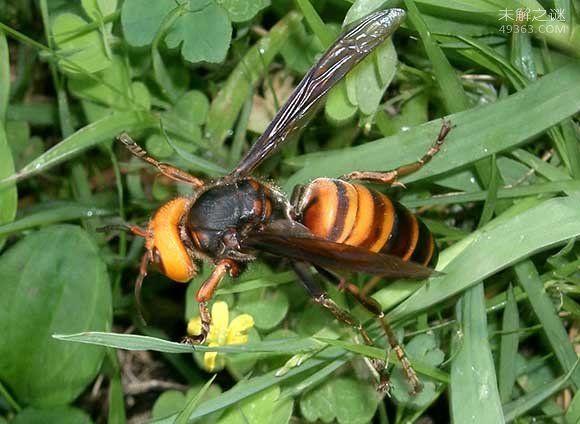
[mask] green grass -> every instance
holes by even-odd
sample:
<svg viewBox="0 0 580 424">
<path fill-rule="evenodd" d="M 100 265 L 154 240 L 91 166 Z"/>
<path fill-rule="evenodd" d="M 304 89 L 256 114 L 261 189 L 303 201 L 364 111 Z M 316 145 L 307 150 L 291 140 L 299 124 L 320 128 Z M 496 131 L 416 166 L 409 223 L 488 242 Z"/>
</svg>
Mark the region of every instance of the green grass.
<svg viewBox="0 0 580 424">
<path fill-rule="evenodd" d="M 383 281 L 373 292 L 402 341 L 425 388 L 413 397 L 396 358 L 370 314 L 332 286 L 327 288 L 331 296 L 365 325 L 378 346 L 369 347 L 310 300 L 285 262 L 262 256 L 237 279 L 226 278 L 215 295 L 229 306 L 230 320 L 243 313 L 255 317 L 248 344 L 195 348 L 179 343 L 189 319 L 198 314 L 195 293 L 212 268 L 206 264 L 186 289 L 151 269 L 142 287 L 147 327 L 140 321 L 132 292 L 144 241 L 113 229 L 121 223 L 145 224 L 156 208 L 177 194 L 190 195 L 191 188 L 157 176 L 156 170 L 132 157 L 113 138 L 125 130 L 153 155 L 210 181 L 232 170 L 286 96 L 285 83 L 293 87 L 340 31 L 340 27 L 372 12 L 381 2 L 330 0 L 326 2 L 210 1 L 200 10 L 194 3 L 160 0 L 144 8 L 139 1 L 54 2 L 0 2 L 0 339 L 0 422 L 123 422 L 148 418 L 153 422 L 276 423 L 300 422 L 405 423 L 430 418 L 435 422 L 530 422 L 577 423 L 580 416 L 577 321 L 580 314 L 580 108 L 580 17 L 572 2 L 555 0 L 544 5 L 560 15 L 550 21 L 530 20 L 525 32 L 507 28 L 501 13 L 527 7 L 532 15 L 543 10 L 539 3 L 483 0 L 383 2 L 406 9 L 407 19 L 399 30 L 330 92 L 326 104 L 303 131 L 255 173 L 291 193 L 293 187 L 319 177 L 335 177 L 354 170 L 386 170 L 417 160 L 434 140 L 444 117 L 455 125 L 440 152 L 426 167 L 402 180 L 406 188 L 389 190 L 376 186 L 419 214 L 435 236 L 441 252 L 436 275 L 427 281 Z M 392 380 L 391 397 L 380 396 L 367 360 L 388 358 Z M 222 365 L 214 374 L 203 370 L 204 354 L 217 351 Z M 370 276 L 353 275 L 353 282 L 362 286 Z"/>
</svg>

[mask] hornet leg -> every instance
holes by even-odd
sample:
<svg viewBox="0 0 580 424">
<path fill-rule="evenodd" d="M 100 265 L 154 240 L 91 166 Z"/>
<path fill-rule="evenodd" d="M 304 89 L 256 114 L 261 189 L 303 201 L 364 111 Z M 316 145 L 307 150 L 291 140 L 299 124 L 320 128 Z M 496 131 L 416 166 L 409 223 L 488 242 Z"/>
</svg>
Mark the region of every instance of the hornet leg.
<svg viewBox="0 0 580 424">
<path fill-rule="evenodd" d="M 340 177 L 344 180 L 361 180 L 368 181 L 390 185 L 403 185 L 397 182 L 398 178 L 411 174 L 419 170 L 433 158 L 439 151 L 446 137 L 451 130 L 452 126 L 449 121 L 444 120 L 436 141 L 434 143 L 424 155 L 417 161 L 409 164 L 403 165 L 393 170 L 387 171 L 355 171 Z"/>
<path fill-rule="evenodd" d="M 180 169 L 159 161 L 152 157 L 140 146 L 126 133 L 122 133 L 117 138 L 117 140 L 124 144 L 131 153 L 148 163 L 149 163 L 156 167 L 164 175 L 176 181 L 190 184 L 196 187 L 200 187 L 204 185 L 204 182 L 198 178 Z"/>
<path fill-rule="evenodd" d="M 421 391 L 423 387 L 404 350 L 398 342 L 394 333 L 391 327 L 386 319 L 381 307 L 373 298 L 367 296 L 360 291 L 359 287 L 330 272 L 325 269 L 316 267 L 320 274 L 333 283 L 338 285 L 339 290 L 348 292 L 366 309 L 373 314 L 381 326 L 387 338 L 392 349 L 395 353 L 403 369 L 412 388 L 411 393 L 415 394 Z M 388 390 L 388 380 L 386 387 L 379 387 L 379 389 Z"/>
<path fill-rule="evenodd" d="M 211 299 L 215 291 L 227 273 L 233 277 L 239 275 L 239 269 L 236 263 L 229 259 L 225 259 L 218 262 L 210 275 L 201 286 L 196 295 L 196 298 L 199 303 L 199 309 L 201 320 L 201 332 L 199 335 L 185 336 L 182 343 L 201 344 L 206 340 L 209 333 L 211 322 L 211 315 L 208 308 L 208 303 Z"/>
<path fill-rule="evenodd" d="M 332 313 L 336 319 L 357 330 L 366 345 L 374 346 L 374 343 L 361 323 L 349 313 L 338 306 L 328 295 L 313 278 L 309 271 L 305 262 L 292 262 L 291 265 L 308 293 L 316 303 L 320 305 Z M 388 378 L 384 379 L 383 371 L 385 367 L 385 362 L 380 360 L 372 359 L 371 362 L 373 367 L 381 377 L 378 388 L 382 391 L 388 390 Z"/>
</svg>

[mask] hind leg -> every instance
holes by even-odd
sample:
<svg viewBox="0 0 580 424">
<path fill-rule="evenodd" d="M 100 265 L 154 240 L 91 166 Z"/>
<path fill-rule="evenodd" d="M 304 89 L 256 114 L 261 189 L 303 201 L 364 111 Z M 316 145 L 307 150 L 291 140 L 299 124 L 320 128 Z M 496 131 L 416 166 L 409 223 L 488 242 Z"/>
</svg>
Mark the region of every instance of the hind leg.
<svg viewBox="0 0 580 424">
<path fill-rule="evenodd" d="M 412 163 L 403 165 L 393 170 L 385 171 L 355 171 L 340 177 L 344 180 L 360 180 L 374 182 L 389 185 L 403 185 L 397 182 L 398 178 L 414 173 L 420 169 L 429 162 L 439 151 L 445 139 L 451 130 L 452 126 L 450 122 L 444 120 L 441 128 L 436 140 L 426 153 L 417 161 Z"/>
<path fill-rule="evenodd" d="M 404 371 L 411 386 L 411 393 L 418 393 L 422 390 L 423 386 L 418 377 L 403 348 L 398 342 L 394 333 L 391 327 L 386 319 L 381 307 L 374 299 L 363 294 L 357 286 L 343 279 L 331 272 L 325 269 L 317 267 L 317 269 L 324 278 L 338 286 L 339 290 L 347 292 L 351 295 L 366 309 L 373 314 L 383 330 L 392 349 L 395 353 Z"/>
<path fill-rule="evenodd" d="M 366 345 L 374 346 L 374 342 L 368 334 L 366 330 L 360 322 L 348 312 L 340 308 L 319 285 L 313 278 L 308 269 L 308 264 L 303 262 L 293 262 L 292 266 L 300 280 L 309 294 L 315 302 L 326 309 L 334 315 L 336 319 L 353 328 L 358 332 Z M 384 372 L 386 365 L 383 360 L 372 359 L 371 364 L 380 376 L 380 381 L 378 386 L 378 390 L 388 392 L 389 388 L 388 376 Z"/>
</svg>

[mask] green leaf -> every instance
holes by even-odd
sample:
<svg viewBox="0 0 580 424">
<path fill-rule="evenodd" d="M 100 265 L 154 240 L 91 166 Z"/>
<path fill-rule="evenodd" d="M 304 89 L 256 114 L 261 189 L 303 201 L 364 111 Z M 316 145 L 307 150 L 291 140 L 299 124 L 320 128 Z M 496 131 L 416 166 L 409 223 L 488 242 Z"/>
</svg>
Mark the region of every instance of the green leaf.
<svg viewBox="0 0 580 424">
<path fill-rule="evenodd" d="M 95 73 L 108 67 L 112 63 L 108 56 L 100 34 L 97 29 L 86 32 L 81 32 L 87 24 L 84 19 L 76 15 L 69 13 L 58 15 L 53 23 L 53 35 L 56 44 L 59 48 L 58 52 L 60 57 L 65 57 L 58 62 L 63 71 L 73 74 Z"/>
<path fill-rule="evenodd" d="M 183 119 L 197 125 L 201 125 L 205 123 L 209 109 L 209 101 L 203 92 L 197 90 L 193 90 L 187 92 L 176 101 L 173 112 Z"/>
<path fill-rule="evenodd" d="M 148 110 L 150 107 L 150 96 L 148 90 L 145 85 L 139 82 L 132 83 L 129 76 L 129 70 L 125 61 L 120 56 L 113 56 L 112 65 L 100 73 L 101 77 L 100 81 L 84 77 L 75 78 L 70 80 L 69 87 L 72 93 L 79 98 L 91 101 L 107 107 L 107 109 L 112 109 L 121 111 L 132 110 Z"/>
<path fill-rule="evenodd" d="M 370 358 L 385 360 L 385 349 L 378 347 L 344 341 L 343 340 L 331 339 L 323 337 L 314 337 L 314 339 L 328 344 L 334 346 L 340 347 L 346 350 L 360 354 Z M 449 377 L 446 373 L 436 368 L 418 361 L 414 361 L 413 366 L 417 373 L 437 380 L 441 382 L 448 383 Z M 389 361 L 398 362 L 395 352 L 391 352 L 389 355 Z M 434 355 L 439 355 L 435 350 Z"/>
<path fill-rule="evenodd" d="M 191 0 L 188 10 L 176 19 L 166 35 L 165 40 L 169 48 L 176 48 L 181 45 L 181 54 L 186 61 L 193 63 L 203 62 L 220 63 L 225 59 L 231 39 L 232 27 L 226 10 L 211 0 Z"/>
<path fill-rule="evenodd" d="M 435 395 L 436 389 L 435 383 L 429 378 L 422 376 L 420 378 L 423 385 L 423 390 L 417 394 L 409 394 L 409 382 L 404 371 L 398 363 L 395 369 L 391 376 L 392 389 L 391 393 L 398 404 L 417 409 L 426 406 L 432 399 Z M 422 334 L 415 337 L 405 344 L 404 348 L 406 353 L 412 364 L 416 361 L 433 367 L 437 367 L 444 361 L 444 354 L 439 348 L 434 334 Z"/>
<path fill-rule="evenodd" d="M 125 0 L 121 9 L 121 22 L 125 39 L 131 46 L 138 47 L 146 46 L 152 43 L 162 23 L 167 15 L 179 5 L 173 0 L 157 0 L 153 1 L 147 0 Z"/>
<path fill-rule="evenodd" d="M 163 418 L 179 412 L 183 408 L 185 404 L 185 395 L 181 392 L 177 390 L 167 390 L 162 393 L 156 400 L 153 406 L 152 413 L 151 411 L 152 418 Z"/>
<path fill-rule="evenodd" d="M 223 7 L 227 12 L 229 17 L 232 22 L 243 22 L 248 21 L 254 17 L 261 10 L 270 5 L 270 0 L 216 0 L 217 4 Z"/>
<path fill-rule="evenodd" d="M 162 393 L 156 400 L 152 410 L 152 417 L 155 419 L 161 419 L 178 413 L 183 410 L 187 403 L 196 398 L 204 387 L 201 385 L 196 385 L 187 390 L 186 395 L 176 390 L 168 390 Z M 202 397 L 203 400 L 210 400 L 220 395 L 222 391 L 218 385 L 211 385 L 205 392 Z M 204 423 L 210 424 L 216 422 L 221 414 L 222 413 L 218 412 L 204 418 Z"/>
<path fill-rule="evenodd" d="M 398 61 L 396 52 L 391 37 L 350 72 L 345 79 L 346 91 L 342 83 L 330 91 L 325 110 L 330 119 L 340 123 L 345 121 L 354 115 L 357 108 L 365 115 L 372 115 L 376 112 L 384 93 L 394 76 Z M 359 2 L 351 7 L 344 21 L 344 25 L 348 25 L 354 21 L 363 17 L 377 9 L 379 5 L 374 2 Z"/>
<path fill-rule="evenodd" d="M 249 49 L 245 56 L 231 73 L 224 85 L 212 102 L 209 110 L 206 128 L 206 138 L 217 144 L 223 143 L 234 124 L 243 105 L 250 93 L 252 88 L 267 70 L 269 65 L 288 39 L 289 34 L 294 27 L 303 18 L 298 14 L 291 12 L 270 29 L 268 35 L 262 37 L 258 43 Z"/>
<path fill-rule="evenodd" d="M 353 4 L 349 9 L 344 19 L 344 25 L 350 24 L 356 21 L 381 8 L 385 8 L 387 2 L 384 0 L 356 0 Z"/>
<path fill-rule="evenodd" d="M 84 10 L 89 17 L 96 21 L 100 20 L 104 17 L 108 15 L 113 14 L 117 9 L 117 0 L 82 0 L 82 5 Z"/>
<path fill-rule="evenodd" d="M 331 89 L 326 100 L 325 109 L 325 113 L 330 120 L 338 124 L 342 124 L 354 117 L 357 111 L 357 107 L 350 101 L 347 95 L 346 80 L 343 80 Z"/>
<path fill-rule="evenodd" d="M 458 320 L 461 326 L 454 344 L 454 350 L 458 351 L 452 363 L 450 388 L 451 392 L 451 412 L 453 421 L 458 423 L 471 422 L 475 416 L 479 422 L 494 424 L 505 422 L 497 385 L 497 380 L 491 350 L 488 342 L 487 323 L 484 298 L 483 282 L 464 293 L 456 308 Z"/>
<path fill-rule="evenodd" d="M 289 306 L 288 296 L 281 290 L 271 290 L 263 288 L 263 289 L 244 292 L 240 294 L 237 308 L 241 312 L 249 314 L 253 316 L 257 328 L 264 330 L 268 330 L 273 328 L 278 325 L 287 314 Z"/>
<path fill-rule="evenodd" d="M 459 112 L 466 109 L 470 106 L 469 100 L 455 71 L 445 56 L 442 50 L 433 38 L 413 0 L 405 0 L 404 2 L 408 9 L 409 20 L 418 32 L 428 57 L 431 62 L 436 79 L 441 91 L 442 95 L 447 111 L 452 113 Z"/>
<path fill-rule="evenodd" d="M 109 408 L 107 420 L 108 424 L 126 424 L 126 414 L 123 388 L 121 380 L 120 371 L 110 379 L 110 384 L 108 398 L 108 406 Z"/>
<path fill-rule="evenodd" d="M 3 336 L 0 340 L 0 378 L 21 402 L 41 406 L 53 406 L 72 401 L 80 394 L 98 373 L 105 352 L 103 348 L 77 346 L 50 339 L 54 332 L 78 332 L 92 329 L 108 330 L 112 320 L 112 310 L 109 277 L 104 264 L 94 243 L 81 228 L 73 226 L 54 226 L 31 234 L 16 244 L 0 258 L 0 292 L 0 332 Z"/>
<path fill-rule="evenodd" d="M 310 421 L 320 420 L 324 422 L 330 422 L 336 419 L 341 424 L 365 424 L 371 421 L 378 404 L 378 395 L 372 384 L 355 378 L 341 377 L 328 380 L 328 381 L 304 394 L 300 400 L 300 410 L 304 417 Z"/>
<path fill-rule="evenodd" d="M 362 113 L 366 115 L 371 115 L 376 112 L 386 89 L 395 75 L 396 68 L 398 61 L 392 38 L 390 38 L 382 44 L 367 58 L 354 69 L 347 79 L 347 85 L 355 83 L 356 102 Z"/>
<path fill-rule="evenodd" d="M 578 361 L 576 361 L 568 373 L 556 379 L 551 380 L 548 384 L 545 384 L 509 403 L 504 406 L 504 412 L 506 421 L 512 421 L 521 415 L 541 404 L 543 402 L 562 390 L 562 388 L 567 386 L 571 377 L 578 365 Z"/>
<path fill-rule="evenodd" d="M 5 124 L 5 117 L 10 97 L 10 66 L 8 45 L 4 33 L 0 30 L 0 159 L 0 180 L 13 174 L 15 170 L 13 156 L 8 140 Z M 3 188 L 0 188 L 0 225 L 12 222 L 16 214 L 18 197 L 16 184 L 10 184 Z M 0 236 L 0 250 L 4 244 L 5 238 Z"/>
<path fill-rule="evenodd" d="M 218 422 L 220 424 L 244 424 L 248 423 L 263 424 L 286 424 L 290 419 L 293 407 L 293 400 L 288 398 L 280 399 L 280 390 L 279 386 L 273 386 L 245 400 L 238 405 L 227 410 Z M 251 384 L 247 382 L 244 382 L 239 385 Z"/>
<path fill-rule="evenodd" d="M 48 409 L 26 408 L 18 413 L 11 422 L 13 424 L 28 424 L 32 423 L 55 424 L 90 424 L 93 422 L 87 413 L 77 408 L 68 406 L 58 406 Z"/>
<path fill-rule="evenodd" d="M 280 52 L 287 66 L 294 71 L 300 74 L 305 74 L 315 61 L 316 55 L 321 53 L 323 49 L 318 39 L 312 34 L 307 33 L 303 24 L 298 22 L 294 27 L 287 42 L 285 43 Z"/>
</svg>

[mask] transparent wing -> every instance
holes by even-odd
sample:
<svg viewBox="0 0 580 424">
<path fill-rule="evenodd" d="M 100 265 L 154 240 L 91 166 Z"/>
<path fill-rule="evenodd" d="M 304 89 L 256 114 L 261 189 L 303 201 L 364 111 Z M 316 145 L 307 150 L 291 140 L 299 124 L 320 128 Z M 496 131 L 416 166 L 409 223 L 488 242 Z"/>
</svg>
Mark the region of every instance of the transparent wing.
<svg viewBox="0 0 580 424">
<path fill-rule="evenodd" d="M 276 115 L 265 131 L 258 139 L 229 176 L 235 179 L 248 175 L 264 160 L 275 151 L 293 134 L 307 123 L 321 100 L 328 92 L 334 86 L 352 69 L 397 29 L 404 18 L 405 12 L 400 9 L 389 9 L 376 12 L 362 19 L 339 37 L 308 72 Z"/>
</svg>

